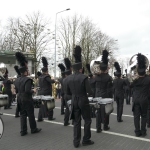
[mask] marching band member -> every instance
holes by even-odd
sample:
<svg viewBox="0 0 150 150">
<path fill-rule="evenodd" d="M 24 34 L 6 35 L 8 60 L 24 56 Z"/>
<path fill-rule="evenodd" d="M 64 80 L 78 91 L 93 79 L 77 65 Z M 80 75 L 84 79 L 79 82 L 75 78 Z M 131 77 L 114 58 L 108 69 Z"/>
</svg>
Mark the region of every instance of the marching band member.
<svg viewBox="0 0 150 150">
<path fill-rule="evenodd" d="M 108 89 L 109 91 L 110 85 L 112 88 L 112 78 L 108 73 L 108 56 L 109 54 L 107 50 L 104 50 L 102 56 L 102 63 L 101 61 L 100 66 L 101 74 L 96 75 L 95 77 L 96 85 L 95 83 L 96 90 L 95 97 L 109 98 Z M 107 125 L 109 125 L 109 115 L 106 115 L 105 110 L 105 106 L 100 106 L 102 107 L 97 110 L 96 119 L 96 123 L 97 133 L 100 133 L 102 131 L 101 127 L 101 123 L 105 124 L 104 125 L 103 129 L 105 130 L 109 130 L 111 128 Z"/>
<path fill-rule="evenodd" d="M 39 78 L 39 85 L 40 89 L 39 91 L 39 95 L 51 95 L 52 97 L 52 83 L 55 83 L 55 81 L 51 79 L 50 75 L 48 73 L 48 63 L 46 58 L 44 57 L 42 57 L 42 61 L 43 65 L 42 72 L 43 73 Z M 39 110 L 38 118 L 38 122 L 44 121 L 42 120 L 44 119 L 42 118 L 47 117 L 47 109 L 45 105 L 41 104 L 41 106 Z M 55 118 L 53 118 L 53 110 L 48 110 L 48 120 L 55 120 Z"/>
<path fill-rule="evenodd" d="M 66 67 L 65 74 L 65 78 L 63 80 L 63 85 L 64 97 L 66 106 L 64 120 L 64 126 L 66 126 L 70 125 L 69 120 L 69 113 L 70 115 L 68 104 L 67 106 L 67 101 L 70 100 L 71 100 L 72 96 L 73 95 L 69 95 L 66 93 L 67 89 L 68 78 L 70 74 L 71 75 L 72 74 L 72 70 L 71 65 L 72 67 L 70 60 L 67 58 L 65 58 L 64 61 Z"/>
<path fill-rule="evenodd" d="M 91 72 L 90 68 L 90 64 L 86 64 L 86 66 L 88 73 L 89 79 L 89 83 L 91 87 L 93 94 L 92 95 L 88 95 L 94 98 L 95 96 L 95 79 L 92 73 Z M 95 113 L 96 109 L 94 106 L 91 106 L 91 117 L 94 118 L 96 117 Z"/>
<path fill-rule="evenodd" d="M 138 53 L 137 56 L 137 60 L 138 64 L 137 68 L 138 78 L 134 80 L 132 84 L 131 83 L 131 87 L 133 87 L 133 106 L 132 111 L 133 109 L 134 118 L 135 132 L 136 136 L 146 136 L 146 126 L 147 118 L 148 100 L 148 94 L 150 86 L 150 78 L 147 74 L 146 76 L 146 60 L 145 56 L 140 53 Z M 140 115 L 141 117 L 141 127 L 140 124 Z"/>
<path fill-rule="evenodd" d="M 126 75 L 125 82 L 126 80 L 125 90 L 125 94 L 126 104 L 129 105 L 130 105 L 130 98 L 131 94 L 130 83 L 128 79 L 127 70 L 126 68 L 125 73 L 126 71 Z"/>
<path fill-rule="evenodd" d="M 19 112 L 19 109 L 18 96 L 18 95 L 16 92 L 17 98 L 17 103 L 15 115 L 16 119 L 17 117 L 21 117 L 19 115 L 20 110 Z M 19 66 L 15 65 L 14 68 L 17 74 L 17 78 L 20 78 L 21 76 L 21 74 L 19 70 Z M 16 84 L 18 83 L 15 83 L 19 80 L 15 80 L 14 84 L 16 88 Z"/>
<path fill-rule="evenodd" d="M 81 114 L 84 121 L 84 136 L 82 141 L 82 145 L 90 145 L 94 144 L 94 142 L 90 140 L 91 136 L 91 130 L 90 130 L 92 119 L 91 121 L 90 111 L 90 107 L 88 98 L 87 93 L 92 93 L 88 80 L 88 78 L 86 75 L 82 74 L 82 70 L 81 53 L 81 48 L 80 46 L 76 46 L 73 54 L 75 59 L 75 63 L 72 65 L 73 71 L 74 69 L 74 74 L 68 76 L 67 79 L 67 85 L 66 90 L 67 95 L 72 95 L 72 99 L 71 106 L 72 107 L 71 114 L 71 119 L 73 119 L 74 123 L 73 122 L 74 128 L 74 138 L 73 143 L 75 148 L 79 147 L 81 138 Z"/>
<path fill-rule="evenodd" d="M 18 100 L 20 113 L 21 127 L 21 136 L 23 136 L 27 134 L 27 117 L 28 115 L 31 131 L 31 133 L 37 133 L 41 131 L 41 129 L 37 128 L 37 127 L 34 114 L 34 109 L 32 97 L 32 94 L 36 92 L 36 89 L 32 89 L 32 79 L 28 78 L 28 72 L 27 61 L 25 57 L 22 53 L 18 52 L 15 53 L 17 61 L 21 64 L 20 65 L 19 70 L 21 74 L 21 77 L 16 79 L 17 80 L 15 84 L 16 86 L 16 93 L 18 93 Z"/>
<path fill-rule="evenodd" d="M 65 66 L 63 64 L 59 64 L 58 67 L 60 68 L 61 72 L 61 76 L 62 76 L 59 80 L 59 81 L 61 84 L 61 89 L 63 86 L 63 80 L 65 77 Z M 61 115 L 65 114 L 64 111 L 65 103 L 64 94 L 62 90 L 61 91 Z"/>
<path fill-rule="evenodd" d="M 6 67 L 6 72 L 4 76 L 4 78 L 5 78 L 3 82 L 4 86 L 4 94 L 7 94 L 9 99 L 9 104 L 8 105 L 3 108 L 5 109 L 13 109 L 9 106 L 11 106 L 12 100 L 12 96 L 11 85 L 14 83 L 8 79 L 8 71 Z"/>
<path fill-rule="evenodd" d="M 116 70 L 115 75 L 115 76 L 118 78 L 114 79 L 113 83 L 114 89 L 115 95 L 114 93 L 115 97 L 116 98 L 114 98 L 117 104 L 117 121 L 119 122 L 123 122 L 122 117 L 123 110 L 124 98 L 124 88 L 126 84 L 125 80 L 121 78 L 121 70 L 120 66 L 118 62 L 116 62 L 115 61 L 114 66 Z"/>
</svg>

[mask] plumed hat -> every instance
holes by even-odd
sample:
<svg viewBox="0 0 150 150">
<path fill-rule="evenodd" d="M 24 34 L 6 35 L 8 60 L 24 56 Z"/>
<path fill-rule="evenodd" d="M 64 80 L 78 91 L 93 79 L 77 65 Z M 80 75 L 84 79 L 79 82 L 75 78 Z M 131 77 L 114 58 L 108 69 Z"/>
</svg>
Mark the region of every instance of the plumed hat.
<svg viewBox="0 0 150 150">
<path fill-rule="evenodd" d="M 81 52 L 82 50 L 80 46 L 77 46 L 74 48 L 73 55 L 75 59 L 75 62 L 72 66 L 73 70 L 78 71 L 76 70 L 82 69 L 82 63 L 81 56 Z"/>
<path fill-rule="evenodd" d="M 43 65 L 42 72 L 47 72 L 48 70 L 48 63 L 46 57 L 42 57 L 42 63 Z"/>
<path fill-rule="evenodd" d="M 121 70 L 120 66 L 118 62 L 115 62 L 114 64 L 115 70 L 116 68 L 115 76 L 120 77 L 121 75 Z"/>
<path fill-rule="evenodd" d="M 20 65 L 19 69 L 20 73 L 23 73 L 28 70 L 27 62 L 28 64 L 28 62 L 24 54 L 20 52 L 16 52 L 15 55 L 17 60 Z"/>
<path fill-rule="evenodd" d="M 102 55 L 102 59 L 100 65 L 100 70 L 104 71 L 107 70 L 108 64 L 108 58 L 109 52 L 107 50 L 103 50 Z"/>
<path fill-rule="evenodd" d="M 88 72 L 88 76 L 90 77 L 94 76 L 93 75 L 90 69 L 90 64 L 86 64 L 86 67 Z"/>
<path fill-rule="evenodd" d="M 146 74 L 146 60 L 145 56 L 140 53 L 138 53 L 137 56 L 137 65 L 138 63 L 137 71 L 140 76 L 141 74 L 141 76 Z"/>
<path fill-rule="evenodd" d="M 59 65 L 58 63 L 58 67 L 59 67 L 61 71 L 61 75 L 64 76 L 65 74 L 65 68 L 64 64 L 60 63 Z"/>
<path fill-rule="evenodd" d="M 72 68 L 71 61 L 68 59 L 70 58 L 64 58 L 64 62 L 66 67 L 65 73 L 66 75 L 70 75 L 72 70 L 71 66 Z"/>
<path fill-rule="evenodd" d="M 21 74 L 19 70 L 19 66 L 15 65 L 14 68 L 17 74 L 17 79 Z"/>
</svg>

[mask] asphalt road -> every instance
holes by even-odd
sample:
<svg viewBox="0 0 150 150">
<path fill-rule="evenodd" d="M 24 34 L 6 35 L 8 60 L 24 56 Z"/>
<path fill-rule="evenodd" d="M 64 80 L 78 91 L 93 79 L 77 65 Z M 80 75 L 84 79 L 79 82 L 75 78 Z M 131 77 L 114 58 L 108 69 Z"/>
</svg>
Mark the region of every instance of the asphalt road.
<svg viewBox="0 0 150 150">
<path fill-rule="evenodd" d="M 38 127 L 42 128 L 42 132 L 35 134 L 31 134 L 29 124 L 28 125 L 28 134 L 25 136 L 20 136 L 20 118 L 14 118 L 15 110 L 16 106 L 12 106 L 13 109 L 7 110 L 1 109 L 0 111 L 3 112 L 2 118 L 4 123 L 4 132 L 3 136 L 0 140 L 0 150 L 71 150 L 75 149 L 73 145 L 73 126 L 71 125 L 64 128 L 63 123 L 64 116 L 60 114 L 60 100 L 56 100 L 56 107 L 54 110 L 54 117 L 57 119 L 54 121 L 49 121 L 46 119 L 42 122 L 37 122 Z M 102 133 L 96 133 L 96 120 L 92 118 L 92 123 L 91 127 L 92 135 L 91 139 L 96 143 L 90 146 L 82 146 L 82 143 L 78 149 L 95 150 L 150 150 L 150 128 L 147 129 L 147 136 L 143 138 L 144 137 L 135 137 L 133 119 L 133 115 L 131 109 L 132 106 L 124 104 L 123 123 L 117 123 L 116 112 L 116 105 L 114 102 L 114 111 L 110 117 L 110 131 L 102 131 Z M 38 114 L 38 110 L 36 107 L 35 112 L 36 119 Z M 85 122 L 82 119 L 82 128 Z M 82 130 L 82 137 L 83 135 L 83 129 Z"/>
</svg>

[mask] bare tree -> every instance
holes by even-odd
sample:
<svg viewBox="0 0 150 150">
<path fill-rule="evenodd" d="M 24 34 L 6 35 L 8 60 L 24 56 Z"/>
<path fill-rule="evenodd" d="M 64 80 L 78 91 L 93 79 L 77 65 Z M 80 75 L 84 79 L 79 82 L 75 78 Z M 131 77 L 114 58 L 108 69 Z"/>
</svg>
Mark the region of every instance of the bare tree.
<svg viewBox="0 0 150 150">
<path fill-rule="evenodd" d="M 64 57 L 69 57 L 72 61 L 72 51 L 75 45 L 78 44 L 81 46 L 82 50 L 82 60 L 83 64 L 89 63 L 94 59 L 101 55 L 103 50 L 106 49 L 111 53 L 111 57 L 114 58 L 114 54 L 117 49 L 118 49 L 116 41 L 114 39 L 103 33 L 101 31 L 97 26 L 97 25 L 92 22 L 93 21 L 88 18 L 89 17 L 85 18 L 81 16 L 75 15 L 74 16 L 66 19 L 61 19 L 59 30 L 59 40 L 60 40 Z"/>
<path fill-rule="evenodd" d="M 44 51 L 48 48 L 48 43 L 50 43 L 52 39 L 52 32 L 50 32 L 48 28 L 47 28 L 49 24 L 48 23 L 40 13 L 41 12 L 36 12 L 38 13 L 33 13 L 33 15 L 28 15 L 27 14 L 26 19 L 9 19 L 9 24 L 8 28 L 15 39 L 16 40 L 15 44 L 15 48 L 17 51 L 19 50 L 23 52 L 32 52 L 34 56 L 34 61 L 35 67 L 34 65 L 35 71 L 35 76 L 37 73 L 37 68 L 40 62 L 41 56 L 42 56 Z"/>
</svg>

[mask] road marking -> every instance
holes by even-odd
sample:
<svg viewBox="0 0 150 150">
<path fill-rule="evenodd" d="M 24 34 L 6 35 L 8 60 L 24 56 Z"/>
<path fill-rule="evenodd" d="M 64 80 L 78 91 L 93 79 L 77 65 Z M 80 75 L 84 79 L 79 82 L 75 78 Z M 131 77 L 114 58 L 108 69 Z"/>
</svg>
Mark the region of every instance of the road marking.
<svg viewBox="0 0 150 150">
<path fill-rule="evenodd" d="M 127 117 L 129 117 L 133 118 L 133 116 L 131 115 L 127 115 L 123 114 L 122 116 Z M 116 115 L 114 116 L 118 115 L 115 113 L 111 113 L 111 115 Z M 54 107 L 57 109 L 61 109 L 61 107 Z"/>
<path fill-rule="evenodd" d="M 143 141 L 150 142 L 150 139 L 137 137 L 129 135 L 119 133 L 108 131 L 102 131 L 102 133 L 104 133 L 114 135 L 123 137 L 137 140 Z M 45 120 L 43 121 L 45 122 L 59 125 L 64 125 L 64 123 L 60 122 Z M 12 114 L 3 113 L 3 115 L 10 116 L 14 116 L 16 115 Z M 92 128 L 91 127 L 91 131 L 96 131 L 96 129 Z M 73 125 L 68 125 L 71 127 L 73 127 Z M 82 129 L 85 129 L 83 128 L 85 127 L 81 126 Z M 36 118 L 35 118 L 36 120 L 38 119 Z"/>
</svg>

